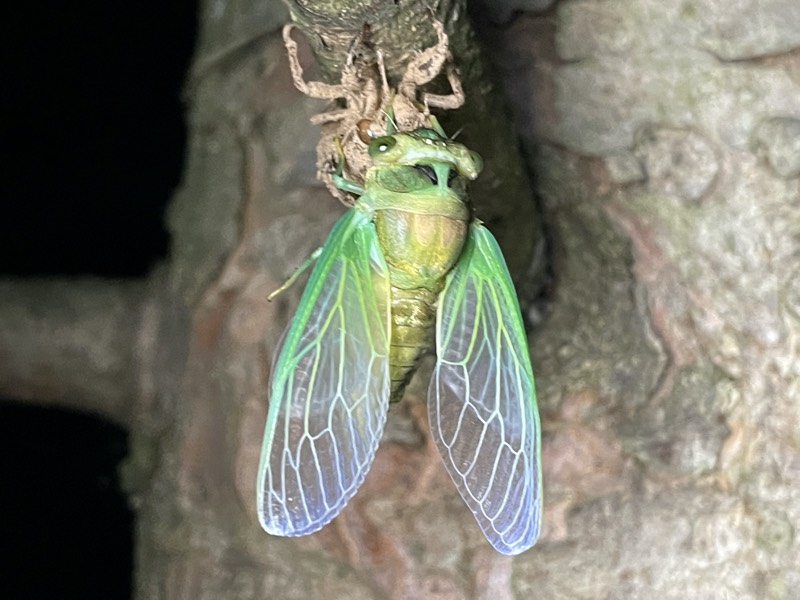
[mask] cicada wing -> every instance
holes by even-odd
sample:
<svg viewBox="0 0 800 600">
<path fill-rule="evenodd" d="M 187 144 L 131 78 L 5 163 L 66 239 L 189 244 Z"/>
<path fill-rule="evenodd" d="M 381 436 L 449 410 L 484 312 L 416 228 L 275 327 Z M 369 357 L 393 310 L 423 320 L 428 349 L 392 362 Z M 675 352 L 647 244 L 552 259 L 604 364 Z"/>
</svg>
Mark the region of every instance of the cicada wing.
<svg viewBox="0 0 800 600">
<path fill-rule="evenodd" d="M 519 554 L 534 545 L 539 535 L 541 510 L 540 432 L 533 375 L 517 297 L 504 260 L 494 237 L 478 221 L 470 225 L 470 232 L 460 260 L 449 276 L 438 307 L 436 333 L 437 360 L 429 391 L 428 406 L 432 435 L 448 471 L 489 542 L 502 554 Z"/>
<path fill-rule="evenodd" d="M 297 311 L 286 333 L 271 375 L 269 407 L 257 482 L 259 520 L 268 533 L 284 536 L 299 536 L 319 530 L 340 512 L 362 482 L 374 457 L 386 421 L 390 383 L 388 364 L 390 325 L 388 272 L 376 238 L 375 229 L 367 214 L 351 208 L 334 227 L 310 276 Z"/>
</svg>

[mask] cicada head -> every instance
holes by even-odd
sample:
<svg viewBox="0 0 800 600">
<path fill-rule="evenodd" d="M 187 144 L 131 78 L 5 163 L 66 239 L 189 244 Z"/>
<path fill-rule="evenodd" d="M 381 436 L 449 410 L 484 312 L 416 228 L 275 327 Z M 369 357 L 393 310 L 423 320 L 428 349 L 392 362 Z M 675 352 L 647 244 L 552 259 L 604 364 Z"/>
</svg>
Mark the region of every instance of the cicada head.
<svg viewBox="0 0 800 600">
<path fill-rule="evenodd" d="M 376 166 L 433 164 L 440 163 L 449 164 L 461 176 L 474 180 L 482 170 L 483 162 L 479 155 L 462 144 L 445 137 L 433 129 L 427 128 L 420 128 L 410 132 L 401 132 L 376 138 L 370 142 L 368 152 Z"/>
</svg>

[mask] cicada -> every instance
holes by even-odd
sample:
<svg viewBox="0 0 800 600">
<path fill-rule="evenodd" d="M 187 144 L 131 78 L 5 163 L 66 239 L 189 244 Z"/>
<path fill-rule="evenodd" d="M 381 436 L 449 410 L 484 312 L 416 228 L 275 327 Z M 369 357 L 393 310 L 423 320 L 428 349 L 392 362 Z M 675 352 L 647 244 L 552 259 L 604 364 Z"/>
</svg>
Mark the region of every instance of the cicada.
<svg viewBox="0 0 800 600">
<path fill-rule="evenodd" d="M 466 190 L 468 181 L 477 178 L 483 163 L 477 154 L 446 136 L 434 119 L 429 127 L 374 138 L 367 149 L 372 162 L 362 185 L 343 178 L 340 167 L 334 178 L 337 186 L 357 196 L 352 207 L 339 219 L 320 250 L 296 312 L 284 336 L 270 378 L 270 400 L 257 482 L 259 520 L 269 534 L 297 537 L 317 531 L 337 516 L 365 479 L 382 435 L 390 402 L 399 400 L 421 357 L 433 347 L 437 359 L 428 391 L 429 428 L 448 472 L 489 542 L 499 552 L 513 556 L 535 544 L 540 530 L 541 504 L 540 431 L 532 368 L 516 293 L 498 244 L 482 222 L 473 217 Z"/>
</svg>

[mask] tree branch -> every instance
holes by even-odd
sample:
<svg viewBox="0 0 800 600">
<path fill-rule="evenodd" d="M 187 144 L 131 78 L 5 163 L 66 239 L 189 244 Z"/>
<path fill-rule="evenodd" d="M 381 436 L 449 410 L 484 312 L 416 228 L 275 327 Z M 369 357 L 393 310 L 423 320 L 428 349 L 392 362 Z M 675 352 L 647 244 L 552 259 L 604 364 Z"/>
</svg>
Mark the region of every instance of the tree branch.
<svg viewBox="0 0 800 600">
<path fill-rule="evenodd" d="M 53 404 L 95 412 L 123 425 L 127 424 L 139 386 L 137 371 L 142 357 L 143 345 L 139 341 L 147 287 L 144 281 L 43 279 L 39 280 L 11 280 L 0 282 L 0 296 L 4 301 L 0 307 L 0 395 L 43 404 Z"/>
</svg>

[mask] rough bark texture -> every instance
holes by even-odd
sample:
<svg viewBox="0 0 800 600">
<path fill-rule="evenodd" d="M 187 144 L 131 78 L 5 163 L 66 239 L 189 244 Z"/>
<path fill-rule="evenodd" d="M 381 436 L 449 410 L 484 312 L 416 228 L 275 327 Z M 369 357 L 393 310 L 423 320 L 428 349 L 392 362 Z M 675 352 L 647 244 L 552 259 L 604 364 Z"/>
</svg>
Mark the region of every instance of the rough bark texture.
<svg viewBox="0 0 800 600">
<path fill-rule="evenodd" d="M 105 413 L 129 415 L 134 447 L 125 471 L 138 513 L 136 597 L 144 599 L 361 598 L 794 598 L 800 582 L 800 294 L 800 16 L 796 0 L 619 0 L 562 2 L 542 13 L 515 14 L 515 9 L 545 9 L 548 2 L 485 3 L 483 36 L 515 110 L 516 127 L 527 149 L 552 248 L 552 302 L 530 340 L 544 427 L 545 531 L 538 547 L 512 560 L 493 553 L 458 497 L 427 437 L 419 380 L 390 415 L 389 430 L 365 484 L 341 516 L 316 536 L 281 540 L 262 533 L 255 516 L 255 476 L 266 409 L 265 392 L 273 350 L 300 292 L 297 286 L 268 305 L 266 295 L 321 242 L 341 209 L 314 178 L 316 133 L 306 122 L 321 107 L 293 90 L 277 28 L 283 20 L 273 4 L 241 1 L 207 4 L 190 89 L 190 145 L 185 181 L 168 215 L 174 243 L 170 265 L 148 289 L 147 343 L 141 346 L 134 407 L 121 411 L 116 399 Z M 142 307 L 142 286 L 133 286 L 127 304 Z M 124 342 L 143 338 L 136 326 L 120 329 Z"/>
</svg>

